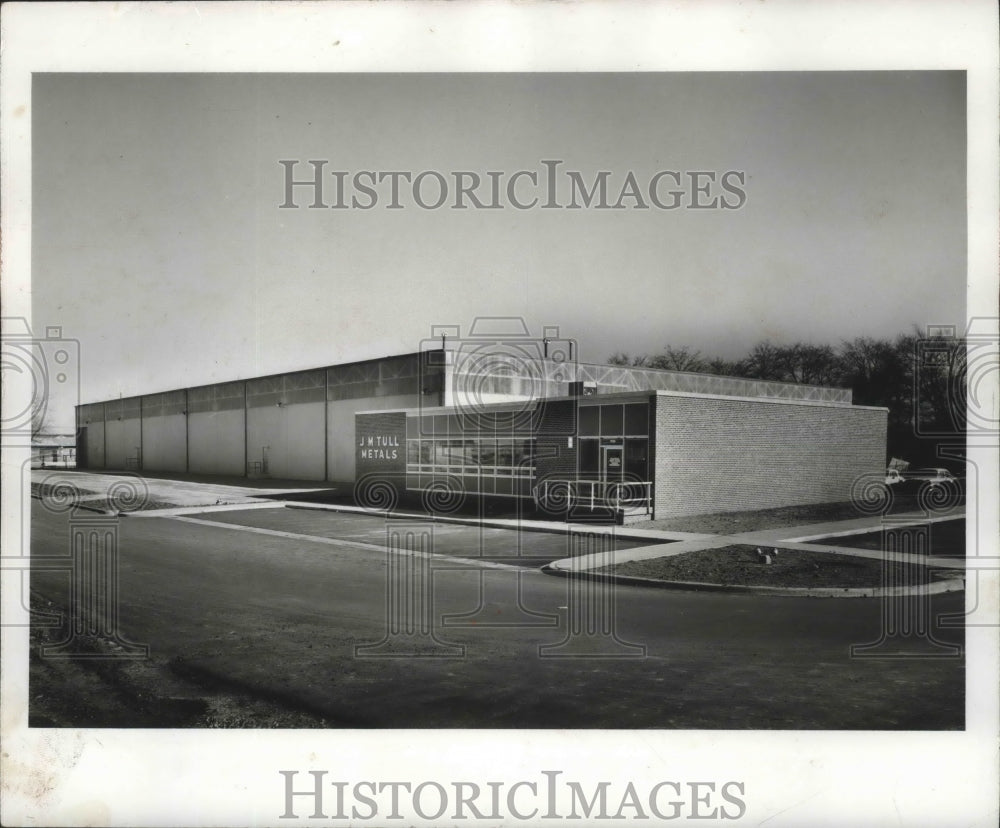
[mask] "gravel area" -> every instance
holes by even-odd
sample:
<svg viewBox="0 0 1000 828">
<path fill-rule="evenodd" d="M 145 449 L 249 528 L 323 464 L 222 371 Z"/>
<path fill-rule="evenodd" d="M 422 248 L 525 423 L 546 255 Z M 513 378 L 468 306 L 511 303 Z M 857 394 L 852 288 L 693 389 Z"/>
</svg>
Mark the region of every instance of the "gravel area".
<svg viewBox="0 0 1000 828">
<path fill-rule="evenodd" d="M 883 586 L 883 561 L 830 553 L 780 549 L 769 565 L 758 561 L 757 547 L 746 545 L 731 545 L 721 548 L 691 552 L 669 557 L 629 562 L 600 570 L 616 574 L 666 580 L 735 585 L 787 587 L 823 587 L 842 588 Z M 891 570 L 887 573 L 893 584 L 915 583 L 925 576 L 917 570 L 924 568 L 908 564 L 890 563 Z M 773 547 L 768 547 L 762 551 L 772 553 Z"/>
</svg>

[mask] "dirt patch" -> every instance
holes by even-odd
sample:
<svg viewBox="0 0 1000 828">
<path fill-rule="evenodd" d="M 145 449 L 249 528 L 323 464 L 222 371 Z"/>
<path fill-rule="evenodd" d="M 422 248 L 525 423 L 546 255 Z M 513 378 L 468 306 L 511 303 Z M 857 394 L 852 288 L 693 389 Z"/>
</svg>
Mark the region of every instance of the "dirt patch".
<svg viewBox="0 0 1000 828">
<path fill-rule="evenodd" d="M 133 503 L 120 501 L 112 498 L 98 497 L 93 499 L 84 500 L 78 505 L 113 513 L 143 511 L 173 508 L 177 508 L 181 505 L 171 502 L 151 499 Z"/>
<path fill-rule="evenodd" d="M 616 574 L 672 581 L 680 581 L 729 585 L 810 588 L 864 588 L 921 583 L 928 579 L 934 580 L 937 570 L 906 564 L 821 552 L 779 549 L 777 555 L 772 554 L 774 547 L 767 547 L 765 551 L 772 556 L 770 564 L 760 562 L 756 547 L 747 545 L 732 545 L 715 549 L 696 551 L 669 557 L 630 562 L 598 570 Z"/>
<path fill-rule="evenodd" d="M 35 497 L 54 497 L 59 498 L 76 497 L 86 495 L 99 495 L 97 491 L 79 488 L 69 482 L 52 484 L 46 483 L 31 482 L 31 494 Z"/>
<path fill-rule="evenodd" d="M 31 496 L 40 501 L 43 507 L 63 511 L 68 507 L 78 507 L 90 510 L 111 513 L 177 508 L 179 504 L 155 499 L 137 499 L 109 497 L 99 492 L 86 489 L 80 489 L 68 484 L 41 484 L 32 482 L 31 487 Z"/>
<path fill-rule="evenodd" d="M 75 636 L 70 657 L 42 656 L 41 647 L 62 644 L 69 636 L 69 628 L 56 605 L 33 592 L 32 609 L 39 614 L 31 625 L 29 665 L 29 727 L 183 727 L 206 728 L 322 728 L 339 726 L 329 719 L 278 701 L 243 692 L 195 675 L 178 660 L 168 663 L 153 656 L 136 659 L 121 658 L 121 649 L 115 642 L 96 636 Z"/>
</svg>

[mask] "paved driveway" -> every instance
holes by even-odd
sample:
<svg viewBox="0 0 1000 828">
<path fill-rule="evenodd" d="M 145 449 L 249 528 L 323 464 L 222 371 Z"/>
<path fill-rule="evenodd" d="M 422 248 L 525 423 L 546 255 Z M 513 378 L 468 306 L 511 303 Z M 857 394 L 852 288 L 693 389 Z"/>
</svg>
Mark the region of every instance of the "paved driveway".
<svg viewBox="0 0 1000 828">
<path fill-rule="evenodd" d="M 298 717 L 296 726 L 411 727 L 961 729 L 964 719 L 964 659 L 939 657 L 944 651 L 929 638 L 901 642 L 922 657 L 894 660 L 851 657 L 850 645 L 880 641 L 884 609 L 879 601 L 842 602 L 673 592 L 631 587 L 596 593 L 590 584 L 524 570 L 490 569 L 488 562 L 435 570 L 429 603 L 404 590 L 425 558 L 392 556 L 365 546 L 255 532 L 240 527 L 155 517 L 118 520 L 121 631 L 129 640 L 150 645 L 150 660 L 124 668 L 106 667 L 73 686 L 59 713 L 61 725 L 152 725 L 171 708 L 148 701 L 159 693 L 190 700 L 190 711 L 159 724 L 202 726 L 224 698 L 236 699 L 246 708 L 259 703 Z M 39 566 L 47 556 L 65 555 L 74 517 L 34 508 L 32 554 Z M 33 714 L 42 715 L 68 684 L 43 661 L 35 665 L 31 689 Z M 66 609 L 68 575 L 38 568 L 31 580 L 38 599 Z M 928 597 L 928 617 L 963 611 L 963 595 Z M 931 629 L 940 642 L 962 643 L 962 628 Z"/>
</svg>

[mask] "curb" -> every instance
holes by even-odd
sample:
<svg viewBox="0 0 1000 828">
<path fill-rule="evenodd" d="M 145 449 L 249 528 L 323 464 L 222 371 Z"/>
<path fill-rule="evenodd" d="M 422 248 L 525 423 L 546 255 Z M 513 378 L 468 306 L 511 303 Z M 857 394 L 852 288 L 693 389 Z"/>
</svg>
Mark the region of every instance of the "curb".
<svg viewBox="0 0 1000 828">
<path fill-rule="evenodd" d="M 142 509 L 119 512 L 121 516 L 136 517 L 172 517 L 193 514 L 213 513 L 227 511 L 279 508 L 285 505 L 279 502 L 265 502 L 254 501 L 247 503 L 236 503 L 169 507 L 161 509 Z"/>
<path fill-rule="evenodd" d="M 96 507 L 74 502 L 66 511 L 69 511 L 75 509 L 81 509 L 99 514 L 111 516 L 116 514 L 120 516 L 121 514 L 111 510 L 105 509 L 101 509 Z M 29 495 L 33 499 L 39 500 L 40 502 L 44 500 L 44 497 L 33 492 Z M 50 509 L 49 511 L 54 511 Z"/>
<path fill-rule="evenodd" d="M 612 534 L 617 538 L 638 541 L 650 541 L 649 545 L 693 540 L 702 538 L 683 538 L 655 537 L 630 533 L 627 529 L 611 524 L 607 525 L 568 523 L 564 526 L 542 525 L 535 526 L 529 521 L 512 526 L 513 519 L 483 519 L 436 515 L 424 515 L 416 513 L 382 512 L 356 506 L 325 504 L 316 504 L 293 501 L 283 501 L 285 508 L 295 509 L 344 512 L 342 513 L 367 515 L 397 520 L 411 520 L 416 519 L 431 522 L 464 525 L 471 525 L 509 530 L 521 529 L 531 532 L 541 532 L 553 534 L 566 534 L 572 530 L 584 528 L 597 534 Z M 649 532 L 653 530 L 637 530 L 634 531 Z"/>
<path fill-rule="evenodd" d="M 899 597 L 915 595 L 929 595 L 960 591 L 965 589 L 964 578 L 949 578 L 923 586 L 885 588 L 881 587 L 848 588 L 822 587 L 818 588 L 804 587 L 778 587 L 718 584 L 702 582 L 671 581 L 633 576 L 606 574 L 583 570 L 570 570 L 550 565 L 542 566 L 542 572 L 548 575 L 569 578 L 616 583 L 633 586 L 692 591 L 730 592 L 740 594 L 776 597 L 839 598 L 866 598 Z"/>
</svg>

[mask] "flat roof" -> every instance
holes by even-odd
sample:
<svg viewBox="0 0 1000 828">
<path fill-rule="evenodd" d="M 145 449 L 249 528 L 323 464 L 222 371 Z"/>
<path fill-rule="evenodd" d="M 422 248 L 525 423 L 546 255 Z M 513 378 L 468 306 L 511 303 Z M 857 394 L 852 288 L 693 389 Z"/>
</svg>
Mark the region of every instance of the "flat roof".
<svg viewBox="0 0 1000 828">
<path fill-rule="evenodd" d="M 121 402 L 183 391 L 189 391 L 220 386 L 306 374 L 316 372 L 415 357 L 425 353 L 440 353 L 442 349 L 428 349 L 421 351 L 406 352 L 361 360 L 323 365 L 268 374 L 228 379 L 188 386 L 182 386 L 130 395 L 129 397 L 108 398 L 78 403 L 75 407 Z"/>
<path fill-rule="evenodd" d="M 476 406 L 424 406 L 412 408 L 372 409 L 354 412 L 358 415 L 381 414 L 389 413 L 432 414 L 471 413 L 477 411 L 521 411 L 528 405 L 539 403 L 576 401 L 582 405 L 598 405 L 607 403 L 646 399 L 656 396 L 726 400 L 740 402 L 754 402 L 860 410 L 871 410 L 888 411 L 888 407 L 857 405 L 847 402 L 792 398 L 745 396 L 669 390 L 646 390 L 617 392 L 584 396 L 570 395 L 555 397 L 531 398 L 483 404 Z"/>
<path fill-rule="evenodd" d="M 594 382 L 600 388 L 639 386 L 597 395 L 607 397 L 619 394 L 676 393 L 752 399 L 819 401 L 851 406 L 852 389 L 699 372 L 679 371 L 641 366 L 629 366 L 582 362 L 566 363 L 542 356 L 539 360 L 546 376 L 538 378 L 561 383 Z M 117 404 L 167 394 L 281 378 L 420 357 L 424 354 L 446 354 L 440 365 L 455 367 L 454 356 L 462 351 L 446 348 L 429 349 L 388 355 L 361 360 L 312 367 L 152 391 L 121 397 L 79 403 L 76 408 L 106 404 Z M 546 397 L 553 400 L 574 398 L 568 396 Z M 468 372 L 459 372 L 456 376 L 470 376 Z M 562 376 L 568 367 L 570 376 Z"/>
</svg>

